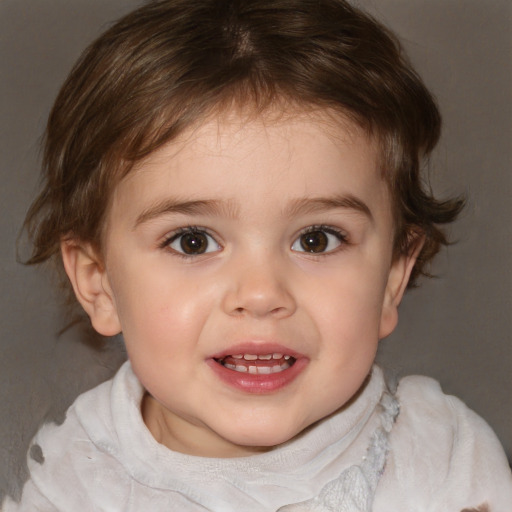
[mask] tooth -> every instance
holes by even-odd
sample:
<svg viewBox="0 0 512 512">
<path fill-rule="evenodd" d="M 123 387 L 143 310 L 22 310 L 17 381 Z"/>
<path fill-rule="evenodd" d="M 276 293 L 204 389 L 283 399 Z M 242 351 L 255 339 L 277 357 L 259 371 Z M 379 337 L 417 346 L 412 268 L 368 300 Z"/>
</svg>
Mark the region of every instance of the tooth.
<svg viewBox="0 0 512 512">
<path fill-rule="evenodd" d="M 224 364 L 225 367 L 232 370 L 236 370 L 236 365 L 234 365 L 226 363 L 227 364 Z"/>
<path fill-rule="evenodd" d="M 244 356 L 243 356 L 245 360 L 253 361 L 258 359 L 258 357 L 257 355 L 249 354 L 244 354 Z"/>
<path fill-rule="evenodd" d="M 246 373 L 248 371 L 246 366 L 242 365 L 236 365 L 235 369 L 237 370 L 235 371 Z"/>
<path fill-rule="evenodd" d="M 291 356 L 287 355 L 285 355 L 284 358 L 285 360 L 289 360 Z"/>
<path fill-rule="evenodd" d="M 258 374 L 258 367 L 256 366 L 249 366 L 248 370 L 250 374 Z"/>
<path fill-rule="evenodd" d="M 242 354 L 239 354 L 235 355 L 230 356 L 234 359 L 242 359 L 243 357 L 243 355 Z"/>
<path fill-rule="evenodd" d="M 290 368 L 290 364 L 286 362 L 281 365 L 280 366 L 281 370 L 285 370 L 289 368 Z"/>
<path fill-rule="evenodd" d="M 284 369 L 280 366 L 278 365 L 274 365 L 276 366 L 271 367 L 272 373 L 278 373 L 282 371 Z"/>
<path fill-rule="evenodd" d="M 271 366 L 261 366 L 259 367 L 258 368 L 258 373 L 261 374 L 269 374 L 273 371 Z"/>
<path fill-rule="evenodd" d="M 278 353 L 274 353 L 272 357 L 274 358 L 272 359 L 281 359 L 283 356 L 283 354 Z"/>
<path fill-rule="evenodd" d="M 272 358 L 272 354 L 268 354 L 266 355 L 260 355 L 259 358 L 261 360 L 271 360 Z"/>
</svg>

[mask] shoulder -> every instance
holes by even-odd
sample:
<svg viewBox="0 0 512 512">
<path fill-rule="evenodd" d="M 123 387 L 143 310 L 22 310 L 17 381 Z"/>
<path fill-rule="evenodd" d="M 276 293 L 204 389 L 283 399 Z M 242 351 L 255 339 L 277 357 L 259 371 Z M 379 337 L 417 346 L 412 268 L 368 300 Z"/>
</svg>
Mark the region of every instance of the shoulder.
<svg viewBox="0 0 512 512">
<path fill-rule="evenodd" d="M 108 438 L 110 427 L 109 423 L 110 397 L 112 390 L 112 381 L 108 381 L 79 396 L 67 412 L 63 424 L 48 423 L 42 426 L 32 441 L 27 456 L 27 461 L 30 477 L 23 489 L 21 504 L 15 506 L 12 502 L 9 506 L 4 504 L 7 512 L 11 510 L 21 511 L 37 509 L 42 511 L 67 510 L 81 510 L 85 504 L 90 503 L 91 495 L 89 488 L 100 489 L 105 484 L 123 485 L 122 472 L 117 469 L 119 464 L 109 451 L 109 445 L 99 446 L 94 437 Z M 115 475 L 116 482 L 111 481 Z"/>
<path fill-rule="evenodd" d="M 493 431 L 482 418 L 472 411 L 461 401 L 455 397 L 444 394 L 438 382 L 427 377 L 414 376 L 401 379 L 396 395 L 400 405 L 400 413 L 390 436 L 390 451 L 378 496 L 386 496 L 383 503 L 391 499 L 400 507 L 412 507 L 421 511 L 461 510 L 466 507 L 471 508 L 487 503 L 492 512 L 509 512 L 512 501 L 512 475 L 503 450 Z M 418 508 L 418 503 L 424 503 L 424 508 Z"/>
</svg>

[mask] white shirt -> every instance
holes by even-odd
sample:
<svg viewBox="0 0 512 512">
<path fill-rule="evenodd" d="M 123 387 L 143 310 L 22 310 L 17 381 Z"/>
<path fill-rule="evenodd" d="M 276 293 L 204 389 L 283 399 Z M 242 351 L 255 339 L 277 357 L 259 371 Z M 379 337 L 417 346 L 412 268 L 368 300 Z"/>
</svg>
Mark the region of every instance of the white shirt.
<svg viewBox="0 0 512 512">
<path fill-rule="evenodd" d="M 145 426 L 140 411 L 143 389 L 127 362 L 113 379 L 80 396 L 69 410 L 63 425 L 45 425 L 34 438 L 28 461 L 31 476 L 24 488 L 20 505 L 7 498 L 2 512 L 83 512 L 96 511 L 123 512 L 148 511 L 274 512 L 283 506 L 283 512 L 366 510 L 377 512 L 455 511 L 487 505 L 489 512 L 512 512 L 512 475 L 502 448 L 489 426 L 456 398 L 444 395 L 436 381 L 423 377 L 408 377 L 401 380 L 395 399 L 390 399 L 381 370 L 375 366 L 367 385 L 349 406 L 309 428 L 296 438 L 266 453 L 248 457 L 221 459 L 195 457 L 171 451 L 156 441 Z M 383 474 L 374 462 L 381 454 L 386 465 Z M 344 489 L 356 489 L 352 501 L 343 497 Z M 394 404 L 400 404 L 395 424 L 391 419 Z M 375 458 L 376 439 L 380 451 Z"/>
</svg>

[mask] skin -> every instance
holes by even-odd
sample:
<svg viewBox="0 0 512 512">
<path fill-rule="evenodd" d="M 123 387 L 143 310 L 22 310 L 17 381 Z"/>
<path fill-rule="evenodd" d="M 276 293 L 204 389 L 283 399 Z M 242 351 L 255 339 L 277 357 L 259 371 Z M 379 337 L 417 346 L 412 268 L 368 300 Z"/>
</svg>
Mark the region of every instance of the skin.
<svg viewBox="0 0 512 512">
<path fill-rule="evenodd" d="M 344 406 L 359 391 L 371 369 L 379 340 L 391 333 L 397 322 L 397 310 L 420 245 L 398 258 L 392 258 L 393 222 L 389 192 L 379 170 L 376 145 L 353 124 L 324 112 L 291 115 L 275 120 L 229 112 L 204 122 L 152 154 L 116 186 L 108 212 L 103 253 L 98 256 L 88 244 L 73 239 L 62 243 L 63 262 L 79 299 L 99 333 L 110 335 L 122 332 L 133 369 L 147 391 L 141 407 L 145 423 L 157 441 L 174 450 L 209 457 L 243 456 L 274 447 L 297 436 L 302 430 Z M 296 362 L 281 381 L 265 377 L 244 381 L 239 373 L 221 368 L 215 356 L 240 353 L 263 354 L 282 351 L 294 355 Z M 182 254 L 188 242 L 184 235 L 191 226 L 200 233 L 192 236 L 203 244 L 204 253 Z"/>
</svg>

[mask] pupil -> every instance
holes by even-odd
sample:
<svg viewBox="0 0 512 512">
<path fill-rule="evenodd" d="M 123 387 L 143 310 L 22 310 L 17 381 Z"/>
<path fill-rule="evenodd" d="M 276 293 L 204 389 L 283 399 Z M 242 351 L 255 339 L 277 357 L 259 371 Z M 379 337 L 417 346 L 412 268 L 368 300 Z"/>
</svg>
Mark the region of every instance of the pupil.
<svg viewBox="0 0 512 512">
<path fill-rule="evenodd" d="M 327 247 L 328 243 L 328 239 L 325 233 L 321 231 L 314 231 L 302 235 L 300 242 L 303 249 L 307 252 L 316 253 L 325 251 Z"/>
<path fill-rule="evenodd" d="M 207 240 L 205 235 L 198 233 L 187 233 L 182 236 L 180 244 L 183 251 L 187 254 L 202 254 L 206 251 L 207 245 Z"/>
</svg>

